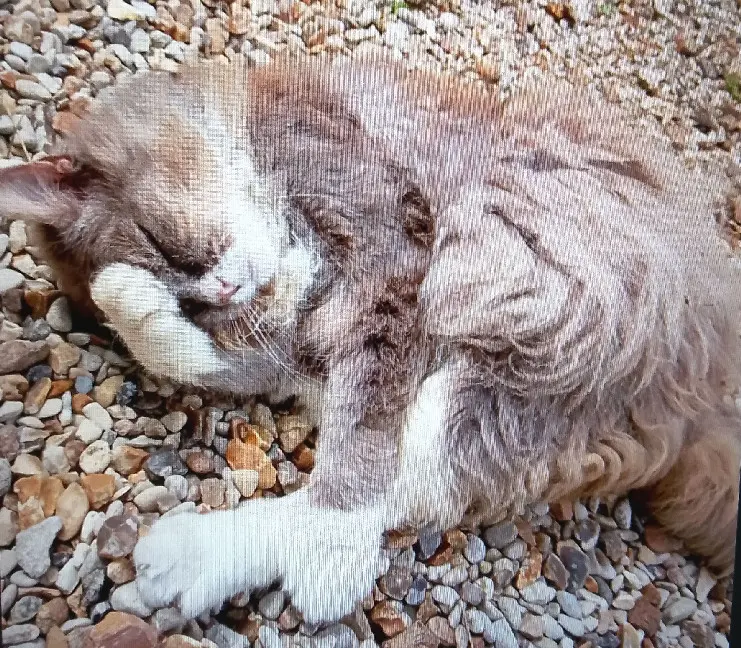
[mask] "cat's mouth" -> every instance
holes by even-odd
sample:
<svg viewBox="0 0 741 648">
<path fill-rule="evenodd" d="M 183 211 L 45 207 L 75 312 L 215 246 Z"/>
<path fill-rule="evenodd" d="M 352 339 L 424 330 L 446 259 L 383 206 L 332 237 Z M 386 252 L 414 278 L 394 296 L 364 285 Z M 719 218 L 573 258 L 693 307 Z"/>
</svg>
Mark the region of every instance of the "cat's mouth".
<svg viewBox="0 0 741 648">
<path fill-rule="evenodd" d="M 258 345 L 252 329 L 250 318 L 247 314 L 252 309 L 244 304 L 234 304 L 218 305 L 191 298 L 180 298 L 179 302 L 181 313 L 209 335 L 217 345 L 225 350 L 241 348 L 253 348 Z"/>
</svg>

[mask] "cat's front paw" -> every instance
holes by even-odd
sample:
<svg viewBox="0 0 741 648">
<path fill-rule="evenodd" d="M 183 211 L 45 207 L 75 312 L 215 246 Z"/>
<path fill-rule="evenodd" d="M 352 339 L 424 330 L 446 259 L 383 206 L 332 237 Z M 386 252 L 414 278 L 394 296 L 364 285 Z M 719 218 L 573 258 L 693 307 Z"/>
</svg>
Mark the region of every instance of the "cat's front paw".
<svg viewBox="0 0 741 648">
<path fill-rule="evenodd" d="M 239 577 L 242 572 L 237 568 L 234 552 L 234 538 L 229 536 L 225 516 L 218 513 L 203 515 L 192 513 L 183 513 L 157 520 L 147 536 L 140 539 L 133 554 L 137 574 L 136 583 L 142 600 L 151 608 L 159 608 L 172 605 L 179 608 L 185 618 L 194 618 L 206 611 L 220 607 L 224 601 L 245 588 Z"/>
</svg>

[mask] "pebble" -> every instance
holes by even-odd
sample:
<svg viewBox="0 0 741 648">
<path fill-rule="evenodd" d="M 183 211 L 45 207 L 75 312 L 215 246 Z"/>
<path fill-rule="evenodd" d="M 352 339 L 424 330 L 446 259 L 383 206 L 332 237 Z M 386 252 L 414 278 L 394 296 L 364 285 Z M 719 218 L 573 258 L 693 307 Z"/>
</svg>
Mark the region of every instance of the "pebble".
<svg viewBox="0 0 741 648">
<path fill-rule="evenodd" d="M 11 466 L 8 460 L 4 458 L 0 458 L 0 497 L 4 496 L 10 489 L 12 478 Z"/>
<path fill-rule="evenodd" d="M 136 582 L 130 582 L 122 585 L 115 589 L 111 595 L 110 600 L 111 605 L 114 610 L 131 614 L 143 618 L 151 615 L 152 611 L 141 599 Z"/>
<path fill-rule="evenodd" d="M 164 478 L 174 474 L 179 475 L 187 475 L 188 469 L 178 454 L 176 450 L 169 448 L 155 452 L 148 458 L 144 464 L 144 469 L 151 478 L 159 477 Z"/>
<path fill-rule="evenodd" d="M 83 407 L 82 411 L 85 417 L 90 420 L 103 430 L 106 431 L 111 429 L 113 425 L 113 421 L 111 416 L 100 403 L 92 402 Z"/>
<path fill-rule="evenodd" d="M 24 596 L 15 603 L 10 612 L 9 619 L 10 624 L 17 624 L 24 623 L 33 619 L 36 615 L 41 607 L 43 600 L 36 596 Z"/>
<path fill-rule="evenodd" d="M 21 273 L 9 268 L 0 268 L 0 295 L 13 289 L 18 288 L 24 284 L 25 280 L 24 276 Z"/>
<path fill-rule="evenodd" d="M 31 642 L 38 638 L 40 634 L 39 630 L 35 625 L 29 624 L 18 624 L 9 626 L 1 631 L 2 640 L 1 645 L 8 646 L 17 646 L 24 643 Z"/>
<path fill-rule="evenodd" d="M 698 606 L 696 601 L 688 598 L 680 598 L 665 608 L 662 615 L 664 622 L 668 625 L 677 624 L 692 616 L 697 610 Z"/>
<path fill-rule="evenodd" d="M 52 516 L 27 529 L 20 531 L 16 537 L 16 552 L 18 563 L 22 570 L 32 578 L 41 578 L 51 565 L 51 561 L 49 553 L 53 542 L 62 527 L 62 519 L 57 516 Z"/>
<path fill-rule="evenodd" d="M 504 522 L 494 526 L 490 527 L 485 530 L 483 534 L 483 539 L 487 546 L 498 549 L 502 549 L 514 541 L 517 536 L 517 530 L 515 525 L 511 522 Z"/>
<path fill-rule="evenodd" d="M 109 444 L 103 440 L 96 440 L 86 447 L 80 456 L 79 461 L 79 465 L 82 470 L 89 474 L 102 472 L 109 466 L 111 459 L 111 450 Z"/>
</svg>

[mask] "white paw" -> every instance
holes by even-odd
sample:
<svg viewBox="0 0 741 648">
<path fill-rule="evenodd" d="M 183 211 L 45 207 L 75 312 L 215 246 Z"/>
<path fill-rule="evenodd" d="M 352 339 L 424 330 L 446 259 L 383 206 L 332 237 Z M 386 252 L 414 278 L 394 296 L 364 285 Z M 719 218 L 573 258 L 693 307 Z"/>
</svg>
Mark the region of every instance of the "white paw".
<svg viewBox="0 0 741 648">
<path fill-rule="evenodd" d="M 236 567 L 234 538 L 224 534 L 224 517 L 217 513 L 205 515 L 185 513 L 158 520 L 153 526 L 149 534 L 138 541 L 133 555 L 137 573 L 137 586 L 142 599 L 151 609 L 175 605 L 188 620 L 219 606 L 227 599 L 244 589 L 243 572 Z"/>
</svg>

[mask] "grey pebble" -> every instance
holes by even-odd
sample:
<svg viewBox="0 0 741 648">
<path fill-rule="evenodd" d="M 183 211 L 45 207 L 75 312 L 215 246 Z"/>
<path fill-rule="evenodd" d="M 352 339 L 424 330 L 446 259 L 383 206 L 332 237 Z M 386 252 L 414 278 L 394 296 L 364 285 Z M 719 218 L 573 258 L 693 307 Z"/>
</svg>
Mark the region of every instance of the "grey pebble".
<svg viewBox="0 0 741 648">
<path fill-rule="evenodd" d="M 62 519 L 57 516 L 52 516 L 18 533 L 16 537 L 16 550 L 18 563 L 25 573 L 34 578 L 39 578 L 49 569 L 51 562 L 49 552 L 56 536 L 62 527 Z"/>
<path fill-rule="evenodd" d="M 0 458 L 0 498 L 9 492 L 12 480 L 12 476 L 10 464 L 6 458 Z"/>
<path fill-rule="evenodd" d="M 135 581 L 120 586 L 114 590 L 110 598 L 111 605 L 114 610 L 129 613 L 144 618 L 152 614 L 152 610 L 142 601 Z"/>
<path fill-rule="evenodd" d="M 502 549 L 514 541 L 517 536 L 517 530 L 515 526 L 512 522 L 504 522 L 488 528 L 483 532 L 483 538 L 487 546 L 498 549 Z"/>
<path fill-rule="evenodd" d="M 2 645 L 8 646 L 21 644 L 25 642 L 29 642 L 38 638 L 40 634 L 40 630 L 35 625 L 29 624 L 20 624 L 16 625 L 10 626 L 2 630 Z"/>
<path fill-rule="evenodd" d="M 281 590 L 277 590 L 269 593 L 262 597 L 258 604 L 258 608 L 261 614 L 266 618 L 272 620 L 276 620 L 285 606 L 285 593 Z"/>
<path fill-rule="evenodd" d="M 19 624 L 27 622 L 34 618 L 43 603 L 42 599 L 36 596 L 24 596 L 15 603 L 10 612 L 9 621 L 12 624 Z"/>
</svg>

